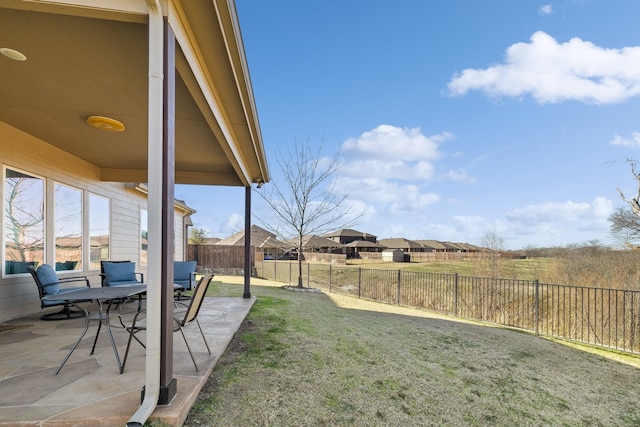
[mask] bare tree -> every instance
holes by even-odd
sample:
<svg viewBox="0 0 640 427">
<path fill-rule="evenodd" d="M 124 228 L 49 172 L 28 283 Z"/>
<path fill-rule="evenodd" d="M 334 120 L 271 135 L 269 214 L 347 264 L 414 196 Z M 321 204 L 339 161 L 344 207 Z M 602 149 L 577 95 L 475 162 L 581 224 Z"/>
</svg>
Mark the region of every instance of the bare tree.
<svg viewBox="0 0 640 427">
<path fill-rule="evenodd" d="M 482 237 L 481 244 L 482 247 L 488 250 L 488 257 L 489 277 L 494 278 L 500 277 L 500 273 L 502 261 L 502 253 L 505 248 L 505 238 L 499 235 L 494 231 L 489 231 Z"/>
<path fill-rule="evenodd" d="M 43 226 L 44 218 L 44 207 L 41 203 L 33 205 L 30 196 L 29 190 L 35 181 L 24 177 L 12 177 L 7 179 L 7 193 L 5 201 L 5 223 L 7 239 L 7 243 L 13 252 L 15 253 L 7 259 L 13 260 L 26 261 L 30 258 L 27 254 L 31 252 L 42 251 L 44 247 L 44 230 Z"/>
<path fill-rule="evenodd" d="M 617 188 L 620 198 L 626 203 L 628 207 L 619 207 L 607 218 L 611 224 L 611 231 L 613 235 L 623 239 L 626 245 L 634 247 L 631 242 L 640 240 L 640 173 L 638 170 L 639 166 L 637 161 L 633 159 L 627 159 L 632 174 L 638 183 L 638 191 L 634 198 L 628 199 L 621 190 Z"/>
<path fill-rule="evenodd" d="M 335 190 L 336 182 L 333 178 L 342 165 L 340 157 L 327 158 L 321 156 L 321 146 L 316 149 L 312 148 L 308 140 L 301 142 L 296 140 L 287 152 L 278 151 L 277 162 L 282 174 L 281 181 L 273 180 L 270 185 L 257 191 L 259 195 L 273 211 L 276 219 L 275 224 L 269 222 L 262 218 L 258 219 L 264 227 L 282 239 L 291 241 L 298 255 L 298 287 L 303 287 L 302 264 L 303 240 L 305 236 L 325 233 L 332 230 L 353 226 L 355 222 L 352 206 L 347 203 L 348 194 L 338 194 Z"/>
</svg>

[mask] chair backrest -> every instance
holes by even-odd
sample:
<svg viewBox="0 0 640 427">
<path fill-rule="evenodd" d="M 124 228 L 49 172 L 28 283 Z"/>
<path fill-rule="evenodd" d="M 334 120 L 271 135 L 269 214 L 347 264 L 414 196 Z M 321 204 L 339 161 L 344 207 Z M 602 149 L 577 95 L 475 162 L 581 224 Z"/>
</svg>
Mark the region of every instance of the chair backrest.
<svg viewBox="0 0 640 427">
<path fill-rule="evenodd" d="M 174 261 L 174 281 L 186 281 L 190 280 L 190 275 L 196 271 L 197 261 Z"/>
<path fill-rule="evenodd" d="M 105 261 L 100 264 L 104 274 L 103 279 L 103 286 L 112 286 L 119 283 L 133 283 L 137 282 L 135 271 L 136 266 L 135 262 L 129 261 L 125 261 L 109 262 Z"/>
<path fill-rule="evenodd" d="M 40 298 L 46 295 L 52 294 L 53 295 L 59 293 L 60 289 L 59 280 L 55 270 L 49 264 L 43 264 L 36 269 L 32 265 L 27 266 L 27 270 L 33 277 L 38 287 Z"/>
<path fill-rule="evenodd" d="M 181 322 L 181 326 L 184 326 L 197 318 L 198 314 L 204 298 L 206 294 L 211 281 L 214 275 L 208 275 L 200 278 L 200 279 L 196 285 L 194 290 L 184 317 Z"/>
</svg>

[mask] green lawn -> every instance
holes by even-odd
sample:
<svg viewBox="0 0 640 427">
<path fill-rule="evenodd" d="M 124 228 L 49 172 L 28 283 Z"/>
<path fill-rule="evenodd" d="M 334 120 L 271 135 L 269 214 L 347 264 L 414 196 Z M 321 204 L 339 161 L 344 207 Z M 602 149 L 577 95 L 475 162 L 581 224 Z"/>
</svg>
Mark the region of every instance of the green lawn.
<svg viewBox="0 0 640 427">
<path fill-rule="evenodd" d="M 257 302 L 217 366 L 190 413 L 184 426 L 484 426 L 545 425 L 582 426 L 640 426 L 640 371 L 636 368 L 525 333 L 506 329 L 461 322 L 441 316 L 425 317 L 425 312 L 321 293 L 288 291 L 276 286 L 252 286 L 252 294 L 257 297 Z M 242 296 L 242 286 L 215 282 L 210 290 L 211 295 Z"/>
</svg>

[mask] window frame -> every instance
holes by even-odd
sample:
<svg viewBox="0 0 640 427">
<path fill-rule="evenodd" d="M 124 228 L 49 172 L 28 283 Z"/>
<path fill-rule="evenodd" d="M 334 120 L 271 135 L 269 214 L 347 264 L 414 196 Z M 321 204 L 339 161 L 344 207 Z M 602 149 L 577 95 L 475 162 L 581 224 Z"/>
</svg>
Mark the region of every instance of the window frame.
<svg viewBox="0 0 640 427">
<path fill-rule="evenodd" d="M 41 175 L 13 166 L 3 164 L 2 189 L 2 207 L 3 211 L 2 232 L 3 249 L 2 252 L 2 278 L 23 276 L 29 272 L 17 273 L 7 273 L 6 269 L 7 255 L 7 247 L 8 225 L 6 220 L 7 204 L 6 196 L 7 176 L 7 171 L 9 170 L 38 179 L 42 182 L 42 262 L 46 263 L 48 254 L 47 245 L 47 235 L 48 231 L 47 222 L 48 208 L 47 203 L 48 199 L 47 178 Z"/>
<path fill-rule="evenodd" d="M 83 189 L 59 181 L 53 180 L 52 185 L 52 230 L 52 254 L 51 258 L 52 265 L 58 274 L 71 273 L 85 270 L 84 266 L 86 256 L 85 243 L 86 228 L 85 225 L 85 217 L 84 217 L 86 209 L 85 202 L 85 193 Z M 80 249 L 79 247 L 80 259 L 78 264 L 81 268 L 77 269 L 63 270 L 65 269 L 58 270 L 57 267 L 58 260 L 57 259 L 58 252 L 57 247 L 57 239 L 62 236 L 57 236 L 58 220 L 59 209 L 56 209 L 58 201 L 56 194 L 56 190 L 58 186 L 77 191 L 80 197 L 80 216 L 79 214 L 80 222 Z"/>
</svg>

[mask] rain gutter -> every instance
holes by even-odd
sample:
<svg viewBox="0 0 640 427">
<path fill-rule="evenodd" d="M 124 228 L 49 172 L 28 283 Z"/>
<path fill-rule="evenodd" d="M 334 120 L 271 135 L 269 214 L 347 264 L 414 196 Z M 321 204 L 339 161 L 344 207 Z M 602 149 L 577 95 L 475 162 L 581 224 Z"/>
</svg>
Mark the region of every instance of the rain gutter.
<svg viewBox="0 0 640 427">
<path fill-rule="evenodd" d="M 161 225 L 162 199 L 163 115 L 163 15 L 159 0 L 146 0 L 149 16 L 149 58 L 148 139 L 148 202 L 149 216 L 148 251 L 149 267 L 147 274 L 149 286 L 147 291 L 146 372 L 144 398 L 140 406 L 127 423 L 127 427 L 142 427 L 156 408 L 160 395 L 160 390 L 161 290 L 161 284 L 162 232 Z"/>
</svg>

